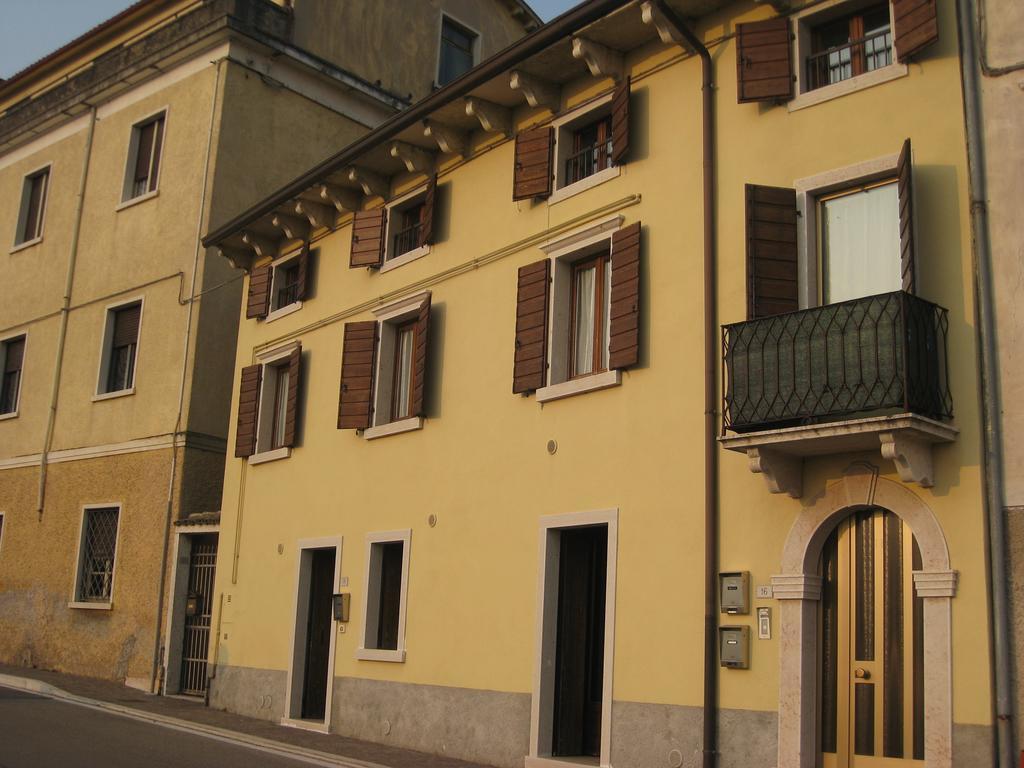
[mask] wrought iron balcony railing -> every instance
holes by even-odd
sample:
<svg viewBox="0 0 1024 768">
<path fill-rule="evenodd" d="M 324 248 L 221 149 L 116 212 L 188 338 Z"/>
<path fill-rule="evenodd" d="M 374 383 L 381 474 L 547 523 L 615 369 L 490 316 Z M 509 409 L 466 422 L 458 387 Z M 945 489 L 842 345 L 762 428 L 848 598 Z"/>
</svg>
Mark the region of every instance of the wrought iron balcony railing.
<svg viewBox="0 0 1024 768">
<path fill-rule="evenodd" d="M 394 258 L 410 251 L 418 247 L 419 245 L 420 232 L 423 226 L 422 222 L 418 222 L 410 226 L 395 233 L 393 237 L 392 250 L 388 257 Z"/>
<path fill-rule="evenodd" d="M 571 184 L 593 175 L 611 166 L 612 144 L 610 139 L 586 147 L 570 156 L 565 160 L 565 185 Z"/>
<path fill-rule="evenodd" d="M 947 356 L 948 310 L 906 292 L 894 292 L 722 326 L 724 396 L 722 428 L 740 432 L 832 421 L 857 414 L 896 410 L 939 419 L 952 417 L 952 400 L 948 385 Z"/>
<path fill-rule="evenodd" d="M 806 60 L 808 84 L 807 89 L 811 90 L 846 80 L 856 75 L 875 70 L 892 64 L 892 34 L 887 27 L 862 38 L 809 55 Z"/>
</svg>

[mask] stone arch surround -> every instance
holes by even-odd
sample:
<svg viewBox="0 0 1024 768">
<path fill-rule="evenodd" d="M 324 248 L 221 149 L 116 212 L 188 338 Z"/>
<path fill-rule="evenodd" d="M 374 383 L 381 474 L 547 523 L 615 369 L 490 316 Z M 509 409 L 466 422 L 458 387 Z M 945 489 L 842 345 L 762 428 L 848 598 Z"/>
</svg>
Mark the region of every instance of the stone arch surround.
<svg viewBox="0 0 1024 768">
<path fill-rule="evenodd" d="M 950 569 L 948 546 L 936 516 L 921 498 L 899 483 L 879 477 L 877 467 L 860 463 L 850 468 L 844 478 L 830 486 L 812 505 L 803 508 L 789 531 L 782 553 L 782 573 L 772 577 L 775 598 L 779 600 L 780 666 L 778 768 L 815 768 L 818 755 L 817 726 L 817 660 L 818 638 L 817 615 L 823 579 L 817 574 L 817 564 L 825 540 L 838 523 L 850 514 L 868 507 L 882 507 L 899 516 L 911 528 L 921 551 L 922 569 L 913 573 L 915 591 L 924 601 L 924 630 L 925 768 L 952 768 L 952 699 L 951 600 L 956 592 L 957 572 Z"/>
</svg>

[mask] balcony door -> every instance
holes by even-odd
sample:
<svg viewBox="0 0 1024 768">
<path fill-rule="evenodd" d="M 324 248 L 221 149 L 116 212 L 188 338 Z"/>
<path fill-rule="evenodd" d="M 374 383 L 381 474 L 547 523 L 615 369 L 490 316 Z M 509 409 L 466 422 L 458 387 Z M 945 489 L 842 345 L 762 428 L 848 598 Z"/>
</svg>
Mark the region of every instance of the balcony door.
<svg viewBox="0 0 1024 768">
<path fill-rule="evenodd" d="M 824 768 L 892 768 L 922 765 L 924 749 L 923 716 L 923 602 L 913 594 L 912 571 L 921 568 L 921 554 L 908 526 L 896 514 L 877 508 L 857 512 L 840 524 L 827 541 L 821 557 L 821 572 L 824 580 L 820 614 L 820 740 Z"/>
</svg>

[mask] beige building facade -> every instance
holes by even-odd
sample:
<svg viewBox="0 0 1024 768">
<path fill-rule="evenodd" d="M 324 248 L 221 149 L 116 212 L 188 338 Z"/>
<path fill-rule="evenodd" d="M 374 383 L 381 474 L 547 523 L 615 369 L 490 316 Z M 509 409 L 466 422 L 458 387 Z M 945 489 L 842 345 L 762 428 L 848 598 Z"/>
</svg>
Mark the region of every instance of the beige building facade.
<svg viewBox="0 0 1024 768">
<path fill-rule="evenodd" d="M 671 0 L 636 3 L 590 0 L 345 148 L 203 237 L 248 274 L 237 348 L 211 663 L 210 705 L 297 726 L 502 766 L 950 767 L 992 765 L 994 752 L 992 631 L 968 163 L 957 17 L 952 3 L 831 1 L 805 4 Z M 316 202 L 326 187 L 336 209 L 302 236 L 278 230 L 274 218 Z M 313 262 L 318 272 L 301 299 L 275 306 L 274 285 Z"/>
<path fill-rule="evenodd" d="M 334 38 L 332 30 L 346 25 L 339 4 L 256 0 L 152 1 L 131 8 L 0 85 L 0 285 L 0 351 L 4 369 L 0 427 L 0 660 L 120 680 L 144 689 L 201 694 L 205 688 L 205 629 L 210 611 L 242 274 L 198 242 L 203 231 L 282 184 L 298 167 L 306 167 L 408 106 L 408 94 L 427 92 L 442 60 L 452 73 L 507 45 L 538 22 L 530 10 L 519 2 L 474 3 L 459 51 L 440 38 L 448 19 L 468 13 L 463 2 L 439 2 L 402 10 L 410 25 L 436 31 L 410 49 L 399 36 L 364 41 Z M 346 3 L 344 13 L 371 16 L 392 3 Z M 287 228 L 302 226 L 302 216 L 281 220 Z"/>
</svg>

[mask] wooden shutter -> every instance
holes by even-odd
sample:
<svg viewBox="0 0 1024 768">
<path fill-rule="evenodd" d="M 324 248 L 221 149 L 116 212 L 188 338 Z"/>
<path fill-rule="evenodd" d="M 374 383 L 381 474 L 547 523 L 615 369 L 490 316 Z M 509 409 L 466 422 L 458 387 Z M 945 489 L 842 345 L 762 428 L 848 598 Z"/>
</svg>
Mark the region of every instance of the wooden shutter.
<svg viewBox="0 0 1024 768">
<path fill-rule="evenodd" d="M 253 455 L 256 449 L 257 425 L 257 420 L 262 374 L 262 364 L 243 367 L 241 374 L 237 421 L 235 456 L 243 458 Z"/>
<path fill-rule="evenodd" d="M 614 165 L 621 165 L 625 163 L 628 155 L 630 136 L 630 104 L 631 84 L 630 77 L 627 76 L 624 82 L 616 88 L 612 101 L 612 153 L 611 160 Z"/>
<path fill-rule="evenodd" d="M 114 327 L 112 337 L 112 346 L 116 348 L 136 344 L 138 339 L 139 326 L 141 311 L 141 305 L 135 305 L 127 308 L 115 310 Z"/>
<path fill-rule="evenodd" d="M 421 247 L 434 243 L 434 206 L 436 194 L 437 176 L 433 175 L 428 182 L 421 212 L 421 224 L 419 233 L 418 246 Z"/>
<path fill-rule="evenodd" d="M 264 318 L 268 314 L 270 300 L 272 268 L 268 266 L 253 268 L 250 274 L 246 314 L 246 318 Z"/>
<path fill-rule="evenodd" d="M 792 98 L 794 73 L 792 63 L 789 23 L 787 18 L 781 17 L 763 21 L 738 24 L 736 32 L 738 103 L 750 102 L 788 100 Z"/>
<path fill-rule="evenodd" d="M 429 294 L 419 311 L 415 328 L 415 345 L 413 361 L 413 386 L 411 410 L 411 416 L 424 416 L 424 397 L 427 369 L 428 337 L 431 302 Z"/>
<path fill-rule="evenodd" d="M 299 394 L 301 386 L 302 360 L 301 344 L 295 349 L 291 352 L 288 363 L 289 369 L 285 424 L 283 440 L 283 445 L 289 447 L 294 446 L 299 404 Z"/>
<path fill-rule="evenodd" d="M 637 223 L 615 232 L 612 238 L 609 355 L 609 369 L 623 369 L 637 364 L 639 360 L 639 292 L 641 223 Z"/>
<path fill-rule="evenodd" d="M 5 343 L 4 356 L 4 373 L 11 373 L 20 371 L 22 367 L 25 342 L 25 336 Z"/>
<path fill-rule="evenodd" d="M 154 191 L 157 187 L 158 177 L 162 151 L 162 143 L 165 119 L 162 116 L 155 121 L 155 133 L 152 151 L 153 155 L 152 160 L 152 167 L 148 179 L 148 191 Z"/>
<path fill-rule="evenodd" d="M 796 192 L 792 189 L 747 184 L 746 189 L 747 289 L 748 319 L 779 314 L 799 309 L 798 281 Z"/>
<path fill-rule="evenodd" d="M 310 271 L 309 267 L 310 255 L 309 243 L 305 242 L 298 257 L 298 267 L 296 297 L 298 301 L 303 301 L 307 296 L 307 283 Z"/>
<path fill-rule="evenodd" d="M 45 205 L 46 190 L 48 179 L 48 170 L 33 177 L 29 181 L 30 187 L 29 191 L 28 208 L 26 215 L 24 228 L 21 234 L 21 243 L 37 238 L 41 233 L 40 225 Z"/>
<path fill-rule="evenodd" d="M 913 294 L 916 289 L 915 267 L 916 255 L 914 239 L 912 161 L 911 142 L 908 137 L 902 146 L 897 165 L 899 209 L 902 290 Z"/>
<path fill-rule="evenodd" d="M 525 131 L 517 135 L 515 145 L 515 161 L 513 201 L 536 198 L 547 198 L 552 192 L 554 130 L 550 127 L 541 127 Z"/>
<path fill-rule="evenodd" d="M 379 267 L 383 260 L 386 231 L 387 210 L 382 207 L 366 211 L 356 211 L 354 215 L 351 252 L 350 257 L 350 268 L 367 267 Z"/>
<path fill-rule="evenodd" d="M 547 338 L 550 280 L 550 260 L 544 259 L 518 269 L 518 281 L 513 393 L 521 393 L 535 390 L 545 386 L 547 366 Z"/>
<path fill-rule="evenodd" d="M 136 160 L 134 174 L 134 181 L 138 182 L 147 180 L 149 178 L 156 126 L 156 121 L 138 127 L 138 137 L 136 149 Z"/>
<path fill-rule="evenodd" d="M 894 44 L 898 61 L 905 61 L 938 40 L 937 0 L 893 0 L 894 36 Z"/>
<path fill-rule="evenodd" d="M 344 334 L 338 420 L 338 429 L 364 429 L 371 426 L 372 398 L 376 350 L 377 344 L 377 321 L 347 322 L 344 328 Z"/>
</svg>

